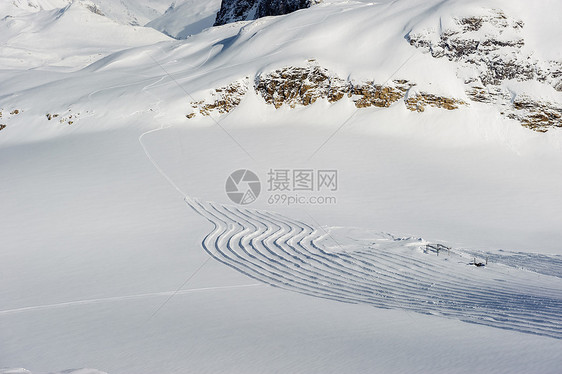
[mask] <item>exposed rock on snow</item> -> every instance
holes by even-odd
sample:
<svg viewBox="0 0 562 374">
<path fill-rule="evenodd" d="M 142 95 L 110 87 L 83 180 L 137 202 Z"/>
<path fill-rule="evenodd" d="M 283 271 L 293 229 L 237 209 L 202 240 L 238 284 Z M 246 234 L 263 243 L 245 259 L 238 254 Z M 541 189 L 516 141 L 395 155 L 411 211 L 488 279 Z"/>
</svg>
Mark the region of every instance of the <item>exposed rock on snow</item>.
<svg viewBox="0 0 562 374">
<path fill-rule="evenodd" d="M 475 65 L 478 75 L 470 78 L 474 79 L 478 78 L 484 84 L 499 84 L 502 80 L 515 78 L 524 80 L 531 79 L 535 76 L 536 70 L 535 66 L 522 57 L 520 50 L 524 45 L 524 41 L 518 32 L 524 25 L 522 21 L 508 18 L 501 10 L 490 10 L 488 16 L 461 18 L 453 18 L 451 26 L 441 29 L 438 33 L 434 30 L 424 30 L 420 32 L 409 33 L 406 37 L 411 45 L 428 51 L 433 57 L 438 58 L 444 57 L 450 60 Z"/>
<path fill-rule="evenodd" d="M 54 113 L 47 113 L 46 116 L 47 120 L 50 121 L 56 118 L 59 118 L 59 123 L 64 124 L 72 125 L 73 124 L 78 120 L 81 114 L 80 112 L 74 112 L 73 113 L 71 109 L 68 109 L 64 114 Z M 87 114 L 90 111 L 86 111 Z"/>
<path fill-rule="evenodd" d="M 218 88 L 211 92 L 209 100 L 201 100 L 196 102 L 192 102 L 191 105 L 193 109 L 198 111 L 202 115 L 207 116 L 216 111 L 222 115 L 231 111 L 240 104 L 242 98 L 246 93 L 248 89 L 247 79 L 238 82 L 234 82 L 224 87 Z M 185 116 L 189 119 L 193 118 L 197 112 L 193 112 Z"/>
<path fill-rule="evenodd" d="M 3 113 L 4 109 L 0 109 L 0 119 L 4 119 L 2 120 L 6 122 L 5 123 L 0 123 L 0 131 L 6 128 L 7 127 L 7 123 L 9 123 L 11 118 L 20 114 L 24 111 L 19 109 L 14 109 L 8 112 L 4 115 Z M 0 374 L 2 374 L 1 371 Z"/>
<path fill-rule="evenodd" d="M 277 0 L 273 1 L 269 0 L 223 0 L 215 22 L 215 26 L 229 23 L 239 21 L 256 19 L 261 17 L 287 14 L 297 10 L 309 7 L 320 2 L 322 0 Z"/>
<path fill-rule="evenodd" d="M 510 113 L 508 116 L 513 119 L 517 119 L 525 126 L 536 131 L 545 132 L 547 131 L 548 127 L 562 127 L 562 106 L 553 103 L 542 101 L 537 101 L 530 97 L 522 95 L 518 95 L 513 102 L 513 107 L 515 108 L 515 112 Z"/>
<path fill-rule="evenodd" d="M 562 91 L 562 61 L 540 61 L 522 49 L 526 43 L 520 33 L 524 25 L 523 21 L 509 17 L 499 9 L 486 10 L 487 15 L 458 18 L 454 17 L 437 31 L 432 29 L 411 32 L 405 37 L 412 46 L 425 50 L 435 58 L 446 58 L 459 64 L 458 74 L 467 86 L 466 93 L 473 101 L 498 104 L 502 109 L 501 113 L 510 118 L 518 120 L 525 126 L 538 131 L 545 131 L 550 127 L 562 127 L 560 116 L 562 107 L 554 103 L 530 97 L 518 98 L 501 84 L 507 81 L 528 81 L 535 80 L 551 86 L 558 91 Z M 524 105 L 516 104 L 523 101 Z"/>
<path fill-rule="evenodd" d="M 297 105 L 310 105 L 320 98 L 328 99 L 329 102 L 334 102 L 342 98 L 349 90 L 347 82 L 335 76 L 330 75 L 327 70 L 317 66 L 311 66 L 307 67 L 289 67 L 271 72 L 267 74 L 257 76 L 255 80 L 255 91 L 262 96 L 268 104 L 273 104 L 276 108 L 280 108 L 284 104 L 289 105 L 292 109 Z"/>
<path fill-rule="evenodd" d="M 467 105 L 463 100 L 450 98 L 422 92 L 409 96 L 405 101 L 406 106 L 409 110 L 421 112 L 424 112 L 426 107 L 429 106 L 450 110 L 458 109 L 460 105 Z"/>
<path fill-rule="evenodd" d="M 309 105 L 320 99 L 326 99 L 330 102 L 336 102 L 346 96 L 354 101 L 357 108 L 363 108 L 372 106 L 381 107 L 387 107 L 404 97 L 405 92 L 415 84 L 402 80 L 398 80 L 382 85 L 370 81 L 360 82 L 346 81 L 331 73 L 326 69 L 316 65 L 310 65 L 306 67 L 288 67 L 258 76 L 255 81 L 255 91 L 265 99 L 266 103 L 271 104 L 278 108 L 285 104 L 293 108 L 297 105 Z"/>
<path fill-rule="evenodd" d="M 86 2 L 85 1 L 84 6 L 93 13 L 101 16 L 105 16 L 105 15 L 102 11 L 96 4 Z"/>
<path fill-rule="evenodd" d="M 274 105 L 276 109 L 286 105 L 291 108 L 310 105 L 320 99 L 324 99 L 332 103 L 340 100 L 345 97 L 351 99 L 357 108 L 364 108 L 373 106 L 384 108 L 389 107 L 396 102 L 407 97 L 405 101 L 406 108 L 413 111 L 424 112 L 426 105 L 444 109 L 453 110 L 466 103 L 460 99 L 444 97 L 424 92 L 408 95 L 409 90 L 416 84 L 405 80 L 395 80 L 381 84 L 370 81 L 356 82 L 340 78 L 326 69 L 315 64 L 310 64 L 306 67 L 287 67 L 264 74 L 260 74 L 255 78 L 254 87 L 255 92 L 264 99 L 267 104 Z M 240 102 L 242 97 L 248 89 L 245 82 L 237 82 L 215 90 L 211 94 L 210 100 L 203 100 L 192 103 L 192 108 L 198 110 L 201 115 L 209 115 L 213 110 L 221 114 L 231 112 Z M 193 118 L 197 112 L 188 113 L 187 118 Z"/>
</svg>

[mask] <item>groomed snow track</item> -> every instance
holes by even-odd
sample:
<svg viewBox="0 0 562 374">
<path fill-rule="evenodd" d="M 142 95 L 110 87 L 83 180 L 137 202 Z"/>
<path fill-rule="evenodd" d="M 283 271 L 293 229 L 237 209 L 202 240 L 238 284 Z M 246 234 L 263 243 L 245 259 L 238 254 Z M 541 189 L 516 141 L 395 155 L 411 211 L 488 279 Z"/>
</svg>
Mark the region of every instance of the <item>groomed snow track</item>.
<svg viewBox="0 0 562 374">
<path fill-rule="evenodd" d="M 530 273 L 504 267 L 503 272 L 483 275 L 482 270 L 466 271 L 466 264 L 459 273 L 452 270 L 450 261 L 435 261 L 433 256 L 422 256 L 402 240 L 389 236 L 390 247 L 380 251 L 373 247 L 352 251 L 329 252 L 319 243 L 324 233 L 302 222 L 273 213 L 228 206 L 186 198 L 188 205 L 211 222 L 215 228 L 203 239 L 202 246 L 214 259 L 252 278 L 276 287 L 312 296 L 348 303 L 362 303 L 381 308 L 393 308 L 443 316 L 473 323 L 562 339 L 562 289 L 557 286 L 560 278 L 537 274 L 545 282 L 529 284 L 526 280 Z"/>
</svg>

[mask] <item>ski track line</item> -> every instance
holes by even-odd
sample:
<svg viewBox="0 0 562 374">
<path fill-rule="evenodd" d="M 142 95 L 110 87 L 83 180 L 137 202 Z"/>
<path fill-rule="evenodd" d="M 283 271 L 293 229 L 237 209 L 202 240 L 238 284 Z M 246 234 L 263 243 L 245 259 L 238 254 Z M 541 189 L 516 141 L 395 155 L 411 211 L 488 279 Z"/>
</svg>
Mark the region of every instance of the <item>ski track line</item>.
<svg viewBox="0 0 562 374">
<path fill-rule="evenodd" d="M 198 292 L 220 290 L 243 288 L 256 287 L 264 286 L 261 282 L 254 284 L 226 286 L 207 287 L 181 290 L 139 294 L 123 296 L 80 300 L 35 306 L 26 307 L 4 310 L 0 310 L 0 316 L 32 311 L 38 311 L 71 306 L 75 306 L 105 303 L 124 301 L 140 299 L 152 297 L 161 297 L 175 295 L 183 295 Z"/>
<path fill-rule="evenodd" d="M 562 339 L 562 292 L 555 277 L 541 276 L 538 286 L 526 283 L 523 271 L 502 272 L 502 267 L 498 266 L 492 278 L 483 268 L 455 273 L 450 266 L 461 266 L 464 271 L 469 257 L 456 255 L 456 261 L 431 261 L 437 257 L 418 253 L 414 242 L 389 236 L 385 250 L 370 247 L 354 252 L 341 251 L 337 253 L 326 252 L 319 240 L 327 235 L 307 224 L 275 213 L 226 206 L 216 203 L 199 201 L 186 196 L 185 201 L 194 210 L 213 224 L 213 229 L 202 241 L 203 249 L 216 260 L 254 279 L 272 286 L 316 297 L 348 303 L 360 303 L 382 308 L 392 308 L 432 315 L 437 315 L 477 324 Z"/>
</svg>

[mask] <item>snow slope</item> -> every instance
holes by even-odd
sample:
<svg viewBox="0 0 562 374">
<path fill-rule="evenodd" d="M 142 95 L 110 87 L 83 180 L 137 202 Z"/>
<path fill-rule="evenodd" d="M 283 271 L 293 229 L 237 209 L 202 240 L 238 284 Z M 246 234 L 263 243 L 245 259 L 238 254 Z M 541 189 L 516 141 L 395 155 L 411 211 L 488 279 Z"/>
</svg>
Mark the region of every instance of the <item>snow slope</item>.
<svg viewBox="0 0 562 374">
<path fill-rule="evenodd" d="M 381 83 L 399 78 L 417 83 L 417 90 L 468 100 L 456 62 L 437 58 L 410 45 L 404 37 L 411 31 L 422 32 L 458 15 L 481 14 L 494 7 L 524 21 L 525 50 L 547 61 L 558 56 L 548 38 L 538 38 L 561 27 L 536 20 L 560 6 L 507 1 L 402 1 L 377 3 L 333 1 L 287 15 L 209 28 L 184 40 L 174 40 L 152 29 L 116 23 L 77 2 L 63 8 L 26 11 L 2 21 L 4 42 L 0 75 L 0 164 L 0 226 L 4 231 L 0 254 L 0 368 L 25 368 L 34 373 L 60 372 L 70 368 L 91 367 L 110 373 L 261 372 L 431 372 L 436 373 L 467 372 L 557 373 L 562 362 L 560 272 L 562 208 L 562 135 L 558 128 L 538 134 L 499 114 L 499 105 L 473 102 L 454 111 L 428 106 L 423 113 L 406 109 L 404 97 L 388 107 L 356 108 L 352 96 L 332 103 L 323 98 L 308 106 L 269 106 L 250 84 L 257 75 L 288 66 L 306 66 L 310 58 L 340 77 Z M 338 169 L 340 181 L 336 205 L 268 205 L 265 186 L 269 168 Z M 231 204 L 223 189 L 229 173 L 243 167 L 255 171 L 262 181 L 263 194 L 249 209 Z M 248 82 L 248 90 L 233 111 L 186 119 L 193 102 L 212 99 L 213 90 L 234 82 Z M 506 82 L 514 96 L 522 89 L 560 101 L 560 93 L 543 82 L 514 82 Z M 440 243 L 452 248 L 438 255 L 425 245 Z M 188 9 L 180 3 L 167 13 L 174 19 Z M 169 34 L 179 38 L 183 26 L 178 23 Z M 489 257 L 486 267 L 469 265 Z"/>
<path fill-rule="evenodd" d="M 152 27 L 164 33 L 177 39 L 184 39 L 192 35 L 197 34 L 207 28 L 213 26 L 217 11 L 220 7 L 220 1 L 216 0 L 204 2 L 193 0 L 188 0 L 178 4 L 174 3 L 168 8 L 164 14 L 146 24 L 146 26 Z"/>
<path fill-rule="evenodd" d="M 87 65 L 111 53 L 137 46 L 151 44 L 167 40 L 167 37 L 151 29 L 139 27 L 132 27 L 119 24 L 105 16 L 95 13 L 85 2 L 73 2 L 61 8 L 46 9 L 30 12 L 14 13 L 10 12 L 0 20 L 0 65 L 4 69 L 19 69 L 43 67 L 56 68 L 62 67 L 76 69 Z"/>
</svg>

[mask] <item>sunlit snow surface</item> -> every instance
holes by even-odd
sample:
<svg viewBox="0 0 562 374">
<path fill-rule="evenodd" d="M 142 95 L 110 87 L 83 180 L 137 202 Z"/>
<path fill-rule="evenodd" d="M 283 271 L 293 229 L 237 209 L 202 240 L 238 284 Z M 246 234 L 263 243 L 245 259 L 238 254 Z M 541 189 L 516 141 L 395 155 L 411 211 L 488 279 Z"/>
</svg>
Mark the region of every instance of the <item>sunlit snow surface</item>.
<svg viewBox="0 0 562 374">
<path fill-rule="evenodd" d="M 418 52 L 403 39 L 408 31 L 436 27 L 451 14 L 467 15 L 484 7 L 496 7 L 525 20 L 526 49 L 546 58 L 560 58 L 555 36 L 560 33 L 555 4 L 497 1 L 401 1 L 365 2 L 331 1 L 294 14 L 212 28 L 181 41 L 151 29 L 129 25 L 135 18 L 181 39 L 208 24 L 208 6 L 199 7 L 203 20 L 181 20 L 190 2 L 179 2 L 172 8 L 163 2 L 124 2 L 94 1 L 106 15 L 94 14 L 82 2 L 39 1 L 2 3 L 7 15 L 0 23 L 0 122 L 7 125 L 0 133 L 0 367 L 7 373 L 98 373 L 86 367 L 110 373 L 263 372 L 341 373 L 346 372 L 483 372 L 558 373 L 561 364 L 562 134 L 554 130 L 540 135 L 498 115 L 497 109 L 476 103 L 453 113 L 429 108 L 424 114 L 408 112 L 400 101 L 388 109 L 372 108 L 356 112 L 350 100 L 331 105 L 321 100 L 307 108 L 274 110 L 251 90 L 236 110 L 222 118 L 185 120 L 190 101 L 205 98 L 210 89 L 286 65 L 304 65 L 311 57 L 342 77 L 383 81 L 391 77 L 415 80 L 421 88 L 465 98 L 454 64 Z M 230 205 L 223 186 L 232 170 L 250 168 L 263 178 L 270 168 L 337 168 L 341 181 L 337 206 L 270 206 L 260 199 L 248 209 Z M 510 87 L 557 99 L 561 93 L 511 82 Z M 434 253 L 426 244 L 446 244 L 451 250 Z M 485 268 L 469 264 L 489 257 Z"/>
</svg>

